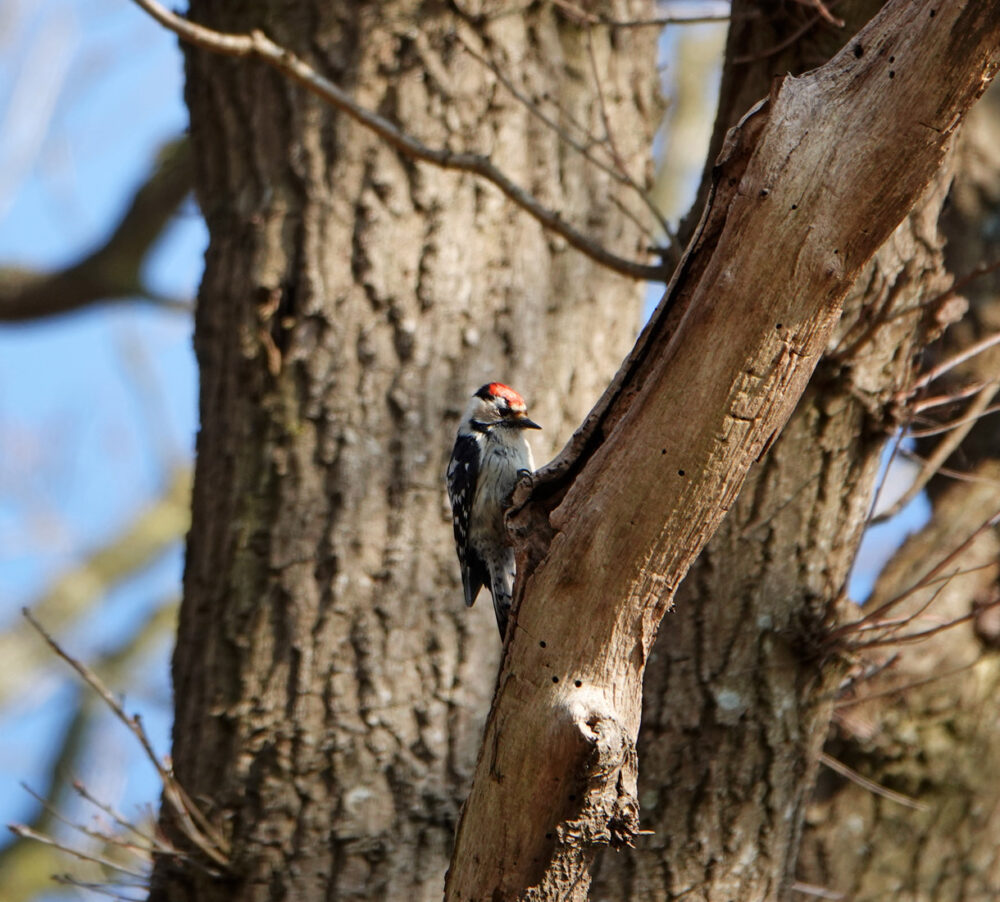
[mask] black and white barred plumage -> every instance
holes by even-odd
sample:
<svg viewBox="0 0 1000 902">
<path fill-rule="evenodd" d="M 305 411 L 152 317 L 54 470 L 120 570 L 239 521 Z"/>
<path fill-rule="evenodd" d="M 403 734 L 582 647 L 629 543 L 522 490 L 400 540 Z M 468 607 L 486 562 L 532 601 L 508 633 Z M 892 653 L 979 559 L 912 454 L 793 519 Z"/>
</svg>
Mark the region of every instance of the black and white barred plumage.
<svg viewBox="0 0 1000 902">
<path fill-rule="evenodd" d="M 504 524 L 504 512 L 521 471 L 532 472 L 534 468 L 532 454 L 523 430 L 542 428 L 527 417 L 525 403 L 519 394 L 503 384 L 494 382 L 483 386 L 473 395 L 460 425 L 447 475 L 448 492 L 452 508 L 454 532 L 461 569 L 466 604 L 472 606 L 483 584 L 490 589 L 501 637 L 505 637 L 516 569 L 514 553 Z"/>
</svg>

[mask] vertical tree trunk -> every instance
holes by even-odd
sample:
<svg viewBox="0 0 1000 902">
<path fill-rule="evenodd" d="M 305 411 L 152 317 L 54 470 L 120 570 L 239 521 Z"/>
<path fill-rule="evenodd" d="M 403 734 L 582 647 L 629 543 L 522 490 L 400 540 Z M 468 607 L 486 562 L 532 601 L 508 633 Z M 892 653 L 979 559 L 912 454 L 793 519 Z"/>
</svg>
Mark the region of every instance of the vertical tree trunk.
<svg viewBox="0 0 1000 902">
<path fill-rule="evenodd" d="M 831 888 L 858 902 L 890 898 L 906 902 L 940 902 L 955 899 L 983 902 L 1000 897 L 1000 789 L 995 766 L 1000 757 L 1000 725 L 995 712 L 1000 689 L 998 564 L 1000 544 L 995 528 L 983 530 L 955 556 L 953 552 L 1000 510 L 1000 428 L 995 414 L 977 422 L 948 462 L 949 468 L 972 475 L 969 481 L 939 475 L 928 487 L 934 510 L 930 522 L 906 541 L 880 576 L 868 605 L 876 606 L 905 592 L 912 592 L 891 616 L 916 616 L 906 632 L 918 632 L 972 616 L 918 644 L 875 650 L 899 660 L 841 701 L 827 751 L 868 780 L 916 799 L 920 809 L 886 798 L 835 773 L 824 774 L 809 810 L 799 870 L 804 880 Z M 997 123 L 1000 96 L 995 89 L 979 104 L 963 130 L 950 206 L 942 220 L 947 239 L 946 258 L 970 307 L 969 315 L 936 346 L 933 364 L 956 354 L 1000 328 L 1000 279 L 995 272 L 968 279 L 980 265 L 996 263 L 995 215 L 1000 198 L 1000 147 Z M 973 357 L 930 387 L 932 396 L 977 383 L 992 391 L 1000 374 L 1000 353 L 994 348 Z M 942 422 L 962 421 L 967 415 L 968 402 L 938 409 Z M 941 574 L 952 578 L 912 593 L 918 580 L 943 563 Z M 930 458 L 950 432 L 920 440 L 920 454 Z"/>
<path fill-rule="evenodd" d="M 188 49 L 188 94 L 200 202 L 211 232 L 194 338 L 201 370 L 201 427 L 181 622 L 175 659 L 174 765 L 180 781 L 232 842 L 232 880 L 210 880 L 182 860 L 158 860 L 151 899 L 439 899 L 458 809 L 474 763 L 500 647 L 489 605 L 463 609 L 442 478 L 458 412 L 477 385 L 498 377 L 520 388 L 545 430 L 538 457 L 558 446 L 595 400 L 635 336 L 640 288 L 593 266 L 475 179 L 412 164 L 272 71 Z M 231 4 L 219 0 L 192 0 L 191 17 L 226 31 L 261 29 L 429 144 L 487 152 L 495 164 L 602 243 L 626 255 L 638 255 L 646 240 L 619 207 L 621 186 L 581 162 L 457 42 L 456 34 L 516 76 L 529 95 L 550 97 L 573 119 L 600 133 L 607 115 L 620 153 L 643 182 L 656 111 L 654 35 L 645 30 L 592 34 L 605 108 L 598 108 L 585 33 L 548 6 L 513 12 L 485 4 L 471 16 L 452 15 L 436 4 L 394 3 Z M 649 15 L 644 3 L 614 3 L 614 15 Z"/>
</svg>

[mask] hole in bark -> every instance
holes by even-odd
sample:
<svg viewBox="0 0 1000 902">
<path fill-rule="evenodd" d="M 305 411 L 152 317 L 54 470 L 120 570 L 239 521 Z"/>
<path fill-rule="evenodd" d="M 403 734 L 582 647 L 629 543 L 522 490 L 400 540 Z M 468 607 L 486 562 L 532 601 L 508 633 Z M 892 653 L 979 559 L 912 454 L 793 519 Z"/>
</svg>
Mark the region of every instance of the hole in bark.
<svg viewBox="0 0 1000 902">
<path fill-rule="evenodd" d="M 559 682 L 559 677 L 557 676 L 553 676 L 552 679 L 552 681 L 554 684 Z"/>
<path fill-rule="evenodd" d="M 797 208 L 797 204 L 792 204 L 791 206 L 791 210 L 796 210 Z"/>
<path fill-rule="evenodd" d="M 936 14 L 936 10 L 931 9 L 929 14 L 930 18 L 933 18 Z"/>
<path fill-rule="evenodd" d="M 547 646 L 545 641 L 543 640 L 539 642 L 539 646 L 542 648 L 546 648 Z"/>
<path fill-rule="evenodd" d="M 568 796 L 568 800 L 571 801 L 575 801 L 576 799 L 576 794 L 572 793 L 571 792 Z"/>
<path fill-rule="evenodd" d="M 783 324 L 779 322 L 779 323 L 776 324 L 775 328 L 778 330 L 782 329 L 783 325 Z"/>
<path fill-rule="evenodd" d="M 680 469 L 677 471 L 679 476 L 685 476 L 685 470 L 681 469 Z"/>
<path fill-rule="evenodd" d="M 889 62 L 890 64 L 895 62 L 895 58 L 894 56 L 890 56 L 889 58 Z"/>
<path fill-rule="evenodd" d="M 769 190 L 765 188 L 760 190 L 759 195 L 761 198 L 768 196 L 769 192 Z"/>
<path fill-rule="evenodd" d="M 895 74 L 893 70 L 890 70 L 888 74 L 889 79 L 893 79 Z"/>
<path fill-rule="evenodd" d="M 667 453 L 666 450 L 667 449 L 661 449 L 661 455 L 665 455 Z"/>
<path fill-rule="evenodd" d="M 582 687 L 582 681 L 577 679 L 574 683 L 574 685 L 578 688 Z"/>
<path fill-rule="evenodd" d="M 863 56 L 864 50 L 861 44 L 855 44 L 853 48 L 853 53 L 856 58 L 860 58 Z"/>
</svg>

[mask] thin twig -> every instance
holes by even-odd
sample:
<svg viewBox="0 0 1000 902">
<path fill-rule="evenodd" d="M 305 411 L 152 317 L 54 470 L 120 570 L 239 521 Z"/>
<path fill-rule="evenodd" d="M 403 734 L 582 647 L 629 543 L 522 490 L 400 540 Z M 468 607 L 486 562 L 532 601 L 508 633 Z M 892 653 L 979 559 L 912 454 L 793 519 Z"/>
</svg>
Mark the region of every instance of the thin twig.
<svg viewBox="0 0 1000 902">
<path fill-rule="evenodd" d="M 976 609 L 933 628 L 914 633 L 899 635 L 894 635 L 887 638 L 873 640 L 855 644 L 852 649 L 859 651 L 889 645 L 896 646 L 906 644 L 918 644 L 942 632 L 953 628 L 979 616 L 981 612 L 1000 604 L 999 601 Z"/>
<path fill-rule="evenodd" d="M 821 0 L 797 0 L 800 4 L 817 9 L 822 18 L 829 23 L 841 28 L 845 25 L 844 20 L 834 17 L 830 11 Z"/>
<path fill-rule="evenodd" d="M 980 392 L 987 386 L 1000 383 L 1000 378 L 986 381 L 974 382 L 960 389 L 941 395 L 932 396 L 912 402 L 908 408 L 915 418 L 928 410 L 947 405 L 956 403 Z"/>
<path fill-rule="evenodd" d="M 906 388 L 902 394 L 911 396 L 927 385 L 955 367 L 977 355 L 1000 343 L 1000 330 L 971 345 L 947 360 L 929 370 L 911 385 Z"/>
<path fill-rule="evenodd" d="M 102 699 L 115 715 L 138 740 L 148 759 L 156 770 L 163 786 L 165 800 L 179 820 L 179 826 L 184 835 L 215 863 L 224 869 L 228 868 L 228 844 L 224 838 L 207 820 L 180 784 L 158 758 L 138 715 L 129 716 L 96 674 L 85 664 L 67 653 L 31 614 L 27 608 L 22 608 L 22 614 L 56 654 L 70 665 L 78 674 Z"/>
<path fill-rule="evenodd" d="M 430 148 L 378 114 L 360 105 L 346 92 L 290 51 L 275 43 L 257 28 L 248 34 L 223 33 L 198 24 L 171 12 L 155 0 L 133 0 L 162 25 L 189 43 L 211 52 L 237 58 L 256 58 L 288 76 L 341 112 L 349 116 L 405 155 L 443 168 L 474 174 L 492 183 L 512 201 L 546 228 L 561 236 L 572 246 L 596 262 L 620 274 L 636 279 L 665 282 L 667 274 L 664 266 L 641 263 L 615 255 L 563 220 L 559 213 L 544 206 L 532 195 L 495 167 L 488 157 L 472 153 L 457 153 L 444 148 Z"/>
<path fill-rule="evenodd" d="M 588 28 L 586 33 L 588 55 L 598 100 L 598 104 L 606 139 L 606 143 L 616 167 L 622 174 L 627 185 L 633 189 L 644 201 L 657 220 L 671 246 L 672 251 L 678 260 L 683 251 L 679 244 L 666 219 L 652 200 L 641 188 L 628 171 L 628 166 L 618 148 L 607 107 L 593 43 L 593 30 Z"/>
<path fill-rule="evenodd" d="M 819 761 L 833 771 L 873 793 L 901 805 L 920 811 L 929 811 L 929 806 L 901 793 L 889 789 L 865 777 L 826 753 L 820 753 Z"/>
<path fill-rule="evenodd" d="M 39 803 L 54 819 L 89 838 L 97 841 L 106 846 L 116 846 L 127 851 L 131 854 L 148 859 L 151 853 L 151 848 L 146 845 L 138 845 L 111 834 L 76 823 L 65 816 L 50 802 L 22 781 L 20 786 Z"/>
<path fill-rule="evenodd" d="M 977 661 L 972 661 L 967 664 L 942 673 L 937 673 L 921 679 L 912 681 L 893 688 L 879 692 L 862 695 L 858 695 L 854 698 L 838 700 L 834 706 L 838 710 L 865 703 L 877 699 L 891 697 L 917 687 L 958 675 L 970 669 Z"/>
<path fill-rule="evenodd" d="M 141 830 L 134 824 L 126 819 L 111 806 L 102 802 L 92 795 L 79 780 L 74 780 L 72 784 L 73 789 L 84 799 L 106 814 L 115 823 L 120 827 L 134 834 L 158 851 L 173 854 L 179 854 L 175 848 L 162 842 L 154 833 L 147 833 Z"/>
<path fill-rule="evenodd" d="M 12 833 L 20 838 L 29 839 L 62 851 L 82 860 L 88 861 L 145 881 L 149 875 L 133 870 L 101 856 L 89 854 L 59 842 L 54 839 L 36 831 L 26 825 L 14 824 L 9 824 L 8 828 Z"/>
<path fill-rule="evenodd" d="M 558 136 L 560 140 L 590 163 L 622 185 L 634 191 L 654 216 L 672 244 L 672 249 L 679 254 L 675 238 L 664 216 L 650 196 L 621 166 L 611 165 L 599 159 L 591 152 L 590 147 L 596 146 L 608 153 L 602 142 L 569 117 L 568 121 L 587 138 L 588 144 L 584 144 L 574 138 L 557 122 L 513 84 L 496 63 L 479 52 L 460 34 L 456 34 L 456 38 L 470 56 L 489 70 L 515 99 Z M 617 206 L 648 235 L 651 230 L 619 202 Z"/>
<path fill-rule="evenodd" d="M 821 12 L 811 17 L 798 29 L 786 38 L 773 46 L 757 53 L 734 57 L 733 64 L 746 64 L 770 57 L 779 53 L 796 42 L 824 18 Z M 829 6 L 837 5 L 838 0 L 833 0 Z M 828 13 L 829 9 L 823 8 Z"/>
<path fill-rule="evenodd" d="M 890 519 L 905 508 L 923 489 L 960 445 L 1000 389 L 1000 384 L 987 384 L 969 405 L 965 421 L 948 432 L 937 445 L 932 453 L 924 462 L 917 476 L 907 489 L 890 508 L 873 519 L 872 523 L 879 523 Z"/>
<path fill-rule="evenodd" d="M 933 567 L 912 586 L 887 601 L 857 620 L 842 625 L 829 633 L 828 640 L 835 640 L 845 635 L 856 631 L 863 625 L 879 619 L 911 595 L 941 580 L 946 584 L 959 574 L 955 573 L 943 575 L 942 571 L 969 547 L 981 534 L 995 525 L 1000 518 L 1000 511 L 987 519 L 956 547 L 949 552 L 940 562 Z"/>
<path fill-rule="evenodd" d="M 889 471 L 896 457 L 900 453 L 905 433 L 905 427 L 897 430 L 889 458 L 887 462 L 881 479 L 875 489 L 865 522 L 865 527 L 872 525 L 881 495 L 884 488 L 887 483 Z"/>
<path fill-rule="evenodd" d="M 957 419 L 945 423 L 922 429 L 911 430 L 909 434 L 913 438 L 921 438 L 930 437 L 948 432 L 968 422 L 975 422 L 982 419 L 987 416 L 1000 411 L 1000 404 L 996 404 L 988 407 L 979 413 L 974 415 L 965 415 Z"/>
</svg>

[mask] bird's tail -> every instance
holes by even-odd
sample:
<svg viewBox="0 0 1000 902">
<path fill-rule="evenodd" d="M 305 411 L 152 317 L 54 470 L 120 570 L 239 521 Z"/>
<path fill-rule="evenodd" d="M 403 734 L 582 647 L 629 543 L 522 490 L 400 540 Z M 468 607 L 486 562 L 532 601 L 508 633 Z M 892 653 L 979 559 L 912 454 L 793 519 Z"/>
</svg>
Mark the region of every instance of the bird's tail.
<svg viewBox="0 0 1000 902">
<path fill-rule="evenodd" d="M 498 627 L 502 642 L 505 638 L 512 601 L 512 595 L 514 576 L 513 566 L 509 571 L 505 568 L 501 568 L 491 576 L 491 593 Z"/>
</svg>

